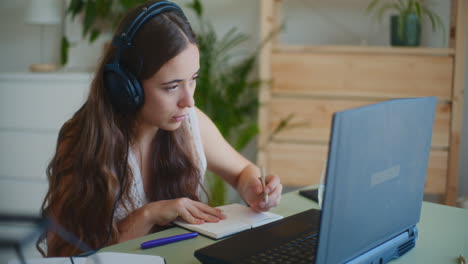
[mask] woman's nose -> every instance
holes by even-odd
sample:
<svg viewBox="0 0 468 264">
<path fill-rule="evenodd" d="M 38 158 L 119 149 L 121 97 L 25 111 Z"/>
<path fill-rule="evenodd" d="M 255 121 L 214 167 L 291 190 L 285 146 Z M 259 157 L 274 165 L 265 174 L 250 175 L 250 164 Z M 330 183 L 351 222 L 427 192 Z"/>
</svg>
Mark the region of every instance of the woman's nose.
<svg viewBox="0 0 468 264">
<path fill-rule="evenodd" d="M 183 93 L 178 105 L 179 107 L 184 108 L 190 108 L 194 106 L 194 101 L 193 94 L 194 96 L 193 89 L 187 87 L 187 88 L 184 89 L 184 93 Z"/>
</svg>

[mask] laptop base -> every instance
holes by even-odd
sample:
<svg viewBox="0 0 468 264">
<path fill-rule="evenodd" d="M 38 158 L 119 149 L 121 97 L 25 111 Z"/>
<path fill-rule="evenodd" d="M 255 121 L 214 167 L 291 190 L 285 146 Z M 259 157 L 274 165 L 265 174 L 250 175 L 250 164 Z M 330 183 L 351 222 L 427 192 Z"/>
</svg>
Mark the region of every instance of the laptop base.
<svg viewBox="0 0 468 264">
<path fill-rule="evenodd" d="M 400 257 L 406 253 L 413 248 L 414 248 L 417 237 L 417 228 L 416 226 L 388 241 L 379 246 L 378 246 L 354 259 L 346 263 L 348 264 L 371 263 L 386 263 L 392 260 Z"/>
<path fill-rule="evenodd" d="M 296 214 L 256 228 L 244 231 L 231 237 L 195 251 L 194 256 L 203 263 L 209 264 L 214 263 L 243 263 L 246 256 L 252 256 L 269 250 L 277 247 L 306 233 L 318 233 L 319 229 L 320 215 L 320 210 L 312 209 Z"/>
</svg>

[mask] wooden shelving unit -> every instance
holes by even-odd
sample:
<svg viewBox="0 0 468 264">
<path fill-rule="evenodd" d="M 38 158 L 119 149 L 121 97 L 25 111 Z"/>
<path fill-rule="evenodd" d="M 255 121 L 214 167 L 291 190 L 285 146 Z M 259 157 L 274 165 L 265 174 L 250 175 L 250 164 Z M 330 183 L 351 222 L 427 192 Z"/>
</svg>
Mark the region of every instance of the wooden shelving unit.
<svg viewBox="0 0 468 264">
<path fill-rule="evenodd" d="M 338 111 L 394 98 L 428 96 L 437 96 L 438 103 L 425 192 L 439 197 L 441 202 L 452 206 L 456 203 L 461 125 L 463 106 L 463 74 L 468 5 L 465 0 L 452 0 L 450 47 L 445 49 L 425 48 L 376 47 L 350 46 L 302 46 L 281 44 L 278 35 L 264 47 L 260 56 L 260 66 L 259 71 L 261 79 L 272 80 L 261 87 L 260 92 L 258 162 L 267 166 L 268 170 L 279 175 L 284 185 L 301 186 L 319 183 L 327 155 L 332 113 Z M 264 40 L 270 33 L 277 30 L 281 16 L 282 0 L 261 0 L 261 36 Z M 271 133 L 281 120 L 285 119 L 289 114 L 293 114 L 291 126 L 272 137 Z"/>
</svg>

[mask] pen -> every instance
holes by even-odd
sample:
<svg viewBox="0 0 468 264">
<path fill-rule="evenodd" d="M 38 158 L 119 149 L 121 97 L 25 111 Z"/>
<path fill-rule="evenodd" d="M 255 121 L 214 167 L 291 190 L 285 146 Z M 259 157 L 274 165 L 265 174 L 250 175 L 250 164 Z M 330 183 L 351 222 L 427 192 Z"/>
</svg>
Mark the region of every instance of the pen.
<svg viewBox="0 0 468 264">
<path fill-rule="evenodd" d="M 196 232 L 190 232 L 192 233 L 188 233 L 157 239 L 148 241 L 141 244 L 141 249 L 146 249 L 171 243 L 179 241 L 196 237 L 199 234 Z"/>
<path fill-rule="evenodd" d="M 262 166 L 261 169 L 261 179 L 264 190 L 264 200 L 267 205 L 268 203 L 268 195 L 265 191 L 266 185 L 266 172 L 265 167 Z"/>
</svg>

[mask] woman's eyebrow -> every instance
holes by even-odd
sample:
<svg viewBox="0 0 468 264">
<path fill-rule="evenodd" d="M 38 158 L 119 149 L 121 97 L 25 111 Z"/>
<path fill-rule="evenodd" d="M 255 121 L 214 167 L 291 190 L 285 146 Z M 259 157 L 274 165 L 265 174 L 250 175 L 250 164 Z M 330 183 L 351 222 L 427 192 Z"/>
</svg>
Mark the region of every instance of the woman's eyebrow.
<svg viewBox="0 0 468 264">
<path fill-rule="evenodd" d="M 174 83 L 182 82 L 184 80 L 182 79 L 176 79 L 174 80 L 168 82 L 162 83 L 160 84 L 162 85 L 166 85 Z"/>
<path fill-rule="evenodd" d="M 172 80 L 168 82 L 162 83 L 160 84 L 162 85 L 166 85 L 174 83 L 182 82 L 184 80 L 182 79 L 174 79 L 176 80 Z M 199 69 L 192 75 L 196 75 L 199 74 L 200 69 Z"/>
</svg>

